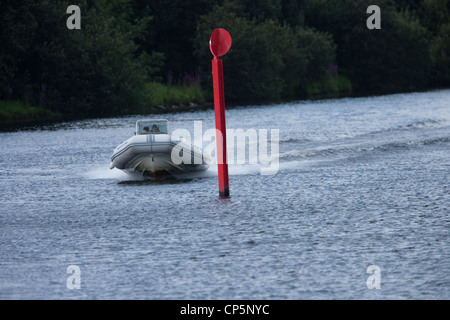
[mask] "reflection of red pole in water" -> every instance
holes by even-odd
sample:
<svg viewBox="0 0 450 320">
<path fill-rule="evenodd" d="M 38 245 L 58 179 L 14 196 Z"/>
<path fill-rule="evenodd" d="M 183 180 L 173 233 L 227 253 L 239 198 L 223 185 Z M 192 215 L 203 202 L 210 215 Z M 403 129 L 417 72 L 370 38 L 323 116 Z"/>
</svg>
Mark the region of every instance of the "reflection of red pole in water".
<svg viewBox="0 0 450 320">
<path fill-rule="evenodd" d="M 231 46 L 231 37 L 226 30 L 219 28 L 213 31 L 210 40 L 210 50 L 214 56 L 212 63 L 213 84 L 214 94 L 215 119 L 216 129 L 217 156 L 218 168 L 219 192 L 220 197 L 229 197 L 229 183 L 227 157 L 226 142 L 225 104 L 223 78 L 223 69 L 222 60 L 218 58 L 227 53 Z"/>
</svg>

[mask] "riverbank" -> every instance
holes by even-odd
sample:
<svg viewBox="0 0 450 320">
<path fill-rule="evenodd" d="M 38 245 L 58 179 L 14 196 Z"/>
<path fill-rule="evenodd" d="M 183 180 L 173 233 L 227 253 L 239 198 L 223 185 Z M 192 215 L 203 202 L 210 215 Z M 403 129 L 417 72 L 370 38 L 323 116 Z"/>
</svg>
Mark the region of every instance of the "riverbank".
<svg viewBox="0 0 450 320">
<path fill-rule="evenodd" d="M 122 114 L 110 115 L 110 117 L 125 116 L 136 114 L 137 115 L 149 116 L 159 114 L 186 112 L 191 112 L 210 109 L 214 109 L 213 98 L 212 93 L 199 87 L 179 86 L 168 86 L 156 83 L 147 86 L 146 92 L 147 96 L 148 106 L 134 110 L 123 110 Z M 0 100 L 0 131 L 12 131 L 25 128 L 30 128 L 52 124 L 57 122 L 83 120 L 90 118 L 96 118 L 95 116 L 85 117 L 78 115 L 63 114 L 52 112 L 41 107 L 31 106 L 20 101 L 12 100 L 4 101 Z M 406 93 L 411 92 L 406 90 L 404 91 L 376 92 L 363 94 L 358 94 L 351 92 L 332 92 L 328 94 L 311 94 L 309 98 L 302 99 L 294 101 L 324 100 L 327 99 L 336 99 L 348 97 L 364 97 Z M 290 103 L 290 100 L 281 100 L 279 101 L 267 101 L 264 103 L 254 103 L 249 105 L 256 105 L 280 103 Z M 420 92 L 448 89 L 449 88 L 430 88 L 422 90 L 410 90 Z M 227 109 L 231 109 L 235 107 L 244 105 L 231 102 L 227 102 Z"/>
<path fill-rule="evenodd" d="M 64 121 L 84 120 L 91 117 L 81 117 L 74 115 L 63 115 L 58 113 L 54 113 L 39 107 L 25 106 L 17 101 L 0 101 L 0 131 L 12 131 L 24 128 L 32 128 Z M 180 112 L 197 111 L 199 110 L 214 109 L 213 102 L 203 102 L 201 103 L 192 102 L 185 104 L 171 104 L 165 105 L 161 104 L 144 108 L 138 112 L 128 112 L 119 116 L 124 116 L 134 114 L 150 115 L 155 114 L 160 114 Z"/>
<path fill-rule="evenodd" d="M 30 125 L 37 123 L 48 122 L 54 122 L 62 120 L 64 118 L 62 114 L 50 111 L 44 108 L 30 105 L 26 103 L 16 100 L 0 100 L 0 128 L 3 129 L 13 127 L 25 126 Z"/>
<path fill-rule="evenodd" d="M 155 114 L 190 111 L 201 110 L 213 108 L 213 97 L 209 90 L 204 89 L 198 84 L 167 85 L 155 82 L 146 83 L 143 92 L 144 106 L 133 108 L 124 108 L 113 114 L 99 115 L 94 114 L 88 115 L 68 113 L 66 114 L 53 112 L 38 106 L 32 106 L 19 100 L 0 100 L 0 131 L 8 131 L 26 127 L 38 126 L 61 121 L 82 120 L 87 118 L 119 116 L 123 116 L 133 114 Z"/>
</svg>

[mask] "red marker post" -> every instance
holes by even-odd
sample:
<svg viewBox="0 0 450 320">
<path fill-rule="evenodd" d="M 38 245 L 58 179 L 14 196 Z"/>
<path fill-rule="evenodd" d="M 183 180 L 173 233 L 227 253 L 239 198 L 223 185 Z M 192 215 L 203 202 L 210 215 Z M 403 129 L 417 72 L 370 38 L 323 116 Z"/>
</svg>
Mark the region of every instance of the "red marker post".
<svg viewBox="0 0 450 320">
<path fill-rule="evenodd" d="M 219 190 L 219 194 L 221 198 L 229 197 L 229 182 L 226 143 L 225 103 L 224 95 L 223 72 L 222 60 L 218 58 L 224 55 L 230 50 L 232 41 L 231 37 L 227 31 L 218 27 L 213 32 L 210 39 L 210 50 L 214 57 L 212 61 L 213 86 L 214 92 L 214 100 L 215 116 L 216 132 L 217 154 L 218 170 Z"/>
</svg>

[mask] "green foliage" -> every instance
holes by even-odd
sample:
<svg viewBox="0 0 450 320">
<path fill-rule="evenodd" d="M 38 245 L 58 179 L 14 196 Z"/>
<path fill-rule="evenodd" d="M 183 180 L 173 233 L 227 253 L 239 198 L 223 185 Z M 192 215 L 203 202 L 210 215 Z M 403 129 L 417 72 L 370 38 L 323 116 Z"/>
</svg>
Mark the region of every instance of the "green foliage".
<svg viewBox="0 0 450 320">
<path fill-rule="evenodd" d="M 335 76 L 331 75 L 322 81 L 315 81 L 309 82 L 305 85 L 304 90 L 304 96 L 311 99 L 326 98 L 334 98 L 339 97 L 343 95 L 347 95 L 347 96 L 352 94 L 352 84 L 349 79 L 344 76 Z"/>
<path fill-rule="evenodd" d="M 159 106 L 184 105 L 188 105 L 191 103 L 198 103 L 200 104 L 205 103 L 205 93 L 199 84 L 179 85 L 171 86 L 156 82 L 150 82 L 145 85 L 144 91 L 145 95 L 146 105 L 150 107 Z"/>
<path fill-rule="evenodd" d="M 146 30 L 146 37 L 137 42 L 144 50 L 160 52 L 164 53 L 165 62 L 157 76 L 161 79 L 165 81 L 169 72 L 176 78 L 182 77 L 186 74 L 193 74 L 198 68 L 193 55 L 193 39 L 198 21 L 201 16 L 208 13 L 220 0 L 199 0 L 195 1 L 177 0 L 154 0 L 150 1 L 133 1 L 133 5 L 136 17 L 139 18 L 151 15 L 152 19 L 148 24 Z M 209 37 L 204 41 L 208 42 Z"/>
<path fill-rule="evenodd" d="M 285 63 L 285 67 L 283 71 L 284 78 L 286 79 L 286 88 L 284 91 L 284 98 L 287 99 L 310 97 L 307 88 L 312 83 L 318 83 L 325 84 L 334 77 L 339 78 L 337 73 L 331 74 L 332 70 L 330 69 L 335 58 L 335 45 L 330 35 L 313 29 L 297 27 L 289 32 L 284 33 L 285 39 L 281 42 L 284 46 L 281 51 Z M 327 86 L 321 85 L 323 95 L 327 92 Z"/>
<path fill-rule="evenodd" d="M 381 30 L 369 30 L 366 26 L 366 20 L 370 15 L 362 15 L 371 3 L 370 1 L 360 0 L 350 1 L 346 0 L 334 1 L 314 0 L 309 2 L 306 11 L 306 24 L 330 33 L 337 44 L 337 59 L 341 73 L 347 76 L 352 82 L 356 91 L 360 93 L 371 93 L 389 91 L 420 89 L 424 88 L 428 85 L 430 65 L 428 31 L 414 15 L 408 10 L 397 10 L 390 1 L 379 0 L 377 4 L 381 9 Z"/>
<path fill-rule="evenodd" d="M 0 122 L 9 122 L 19 120 L 32 120 L 55 119 L 53 120 L 60 119 L 61 115 L 47 110 L 41 107 L 31 106 L 23 103 L 23 102 L 15 100 L 10 100 L 6 101 L 0 100 Z"/>
<path fill-rule="evenodd" d="M 284 83 L 280 75 L 283 68 L 283 63 L 272 40 L 272 36 L 281 28 L 271 21 L 258 24 L 253 20 L 249 20 L 236 14 L 233 9 L 227 6 L 217 7 L 209 14 L 204 16 L 199 25 L 196 40 L 196 51 L 199 61 L 203 63 L 203 69 L 211 69 L 211 62 L 212 56 L 209 50 L 204 50 L 204 39 L 208 39 L 215 26 L 223 27 L 232 34 L 233 44 L 229 53 L 224 58 L 225 90 L 228 101 L 248 101 L 251 96 L 254 100 L 267 99 L 275 99 L 279 97 Z M 209 76 L 207 84 L 211 84 L 212 80 Z"/>
<path fill-rule="evenodd" d="M 240 6 L 236 6 L 234 2 L 226 2 L 224 6 L 217 6 L 207 15 L 203 16 L 197 28 L 196 45 L 196 54 L 199 61 L 204 63 L 203 68 L 207 69 L 206 62 L 210 63 L 212 57 L 209 51 L 204 50 L 204 39 L 209 37 L 212 30 L 216 27 L 222 27 L 229 31 L 232 36 L 233 44 L 229 53 L 223 58 L 225 71 L 225 91 L 227 100 L 233 102 L 258 102 L 283 99 L 298 98 L 303 94 L 302 90 L 308 81 L 323 79 L 334 57 L 334 46 L 330 36 L 313 30 L 299 27 L 292 27 L 286 24 L 282 25 L 274 20 L 260 21 L 256 18 L 250 19 L 240 13 Z M 211 79 L 207 78 L 207 83 L 211 83 Z"/>
<path fill-rule="evenodd" d="M 437 35 L 432 39 L 430 47 L 432 68 L 433 82 L 438 85 L 450 86 L 450 23 L 442 25 Z"/>
<path fill-rule="evenodd" d="M 130 37 L 131 30 L 123 30 L 123 24 L 117 23 L 118 19 L 93 7 L 89 9 L 86 2 L 81 1 L 80 6 L 82 13 L 82 30 L 67 30 L 66 20 L 69 16 L 65 14 L 67 3 L 41 0 L 28 5 L 31 23 L 24 23 L 24 36 L 17 39 L 16 34 L 2 34 L 6 41 L 12 43 L 17 54 L 11 55 L 10 59 L 2 59 L 2 68 L 8 70 L 1 79 L 3 88 L 7 87 L 13 89 L 13 97 L 4 92 L 3 98 L 19 98 L 34 104 L 38 104 L 51 110 L 73 116 L 83 117 L 90 116 L 104 116 L 125 113 L 141 108 L 145 102 L 142 92 L 143 86 L 153 68 L 158 65 L 161 57 L 156 54 L 151 55 L 144 53 L 136 57 L 137 46 Z M 10 11 L 1 13 L 11 21 L 16 20 L 23 8 L 15 9 L 12 4 Z M 149 59 L 157 60 L 155 64 L 150 64 Z"/>
<path fill-rule="evenodd" d="M 421 14 L 423 24 L 428 30 L 434 34 L 440 33 L 440 27 L 450 22 L 450 1 L 446 0 L 423 0 L 420 5 L 418 9 Z"/>
<path fill-rule="evenodd" d="M 10 0 L 6 0 L 1 3 L 0 18 L 0 86 L 1 90 L 0 94 L 5 95 L 11 95 L 7 91 L 12 90 L 16 96 L 23 95 L 23 93 L 17 89 L 20 82 L 20 78 L 26 75 L 19 71 L 19 59 L 27 54 L 27 52 L 32 45 L 32 39 L 34 38 L 38 22 L 33 13 L 36 8 L 36 6 L 33 0 L 26 0 L 18 2 Z"/>
<path fill-rule="evenodd" d="M 96 9 L 92 9 L 83 14 L 83 29 L 70 33 L 70 47 L 72 55 L 64 56 L 63 61 L 68 64 L 67 72 L 61 74 L 69 81 L 63 81 L 69 85 L 61 89 L 65 92 L 70 92 L 69 101 L 64 97 L 65 102 L 61 99 L 60 104 L 65 103 L 65 107 L 74 112 L 101 116 L 124 113 L 142 107 L 143 103 L 142 89 L 147 77 L 138 59 L 134 58 L 136 47 L 133 41 L 129 39 L 127 33 L 115 28 L 116 19 L 105 15 Z M 68 45 L 57 49 L 57 52 L 65 53 Z"/>
<path fill-rule="evenodd" d="M 80 0 L 76 3 L 81 9 L 81 30 L 68 30 L 66 26 L 68 1 L 58 0 L 2 0 L 0 15 L 0 100 L 20 101 L 23 106 L 31 105 L 66 115 L 81 117 L 104 116 L 143 112 L 150 106 L 209 102 L 212 98 L 211 59 L 208 43 L 212 31 L 218 27 L 226 28 L 232 36 L 233 44 L 229 53 L 223 57 L 226 100 L 233 103 L 260 102 L 411 90 L 450 86 L 450 0 L 379 0 L 375 3 L 369 0 L 264 0 L 260 1 L 240 0 L 203 0 L 195 1 Z M 367 6 L 377 4 L 381 9 L 381 30 L 369 30 L 366 26 Z M 196 74 L 196 81 L 186 82 L 192 74 Z"/>
</svg>

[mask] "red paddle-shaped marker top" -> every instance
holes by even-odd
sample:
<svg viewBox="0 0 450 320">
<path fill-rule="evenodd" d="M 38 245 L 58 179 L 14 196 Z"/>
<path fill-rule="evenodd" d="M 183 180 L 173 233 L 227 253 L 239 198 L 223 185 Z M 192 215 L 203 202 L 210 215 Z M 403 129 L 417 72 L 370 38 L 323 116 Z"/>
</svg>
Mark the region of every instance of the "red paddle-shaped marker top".
<svg viewBox="0 0 450 320">
<path fill-rule="evenodd" d="M 210 50 L 212 54 L 216 57 L 220 57 L 226 54 L 229 50 L 231 46 L 232 42 L 232 40 L 230 34 L 225 30 L 221 28 L 216 28 L 213 32 L 210 39 Z"/>
</svg>

